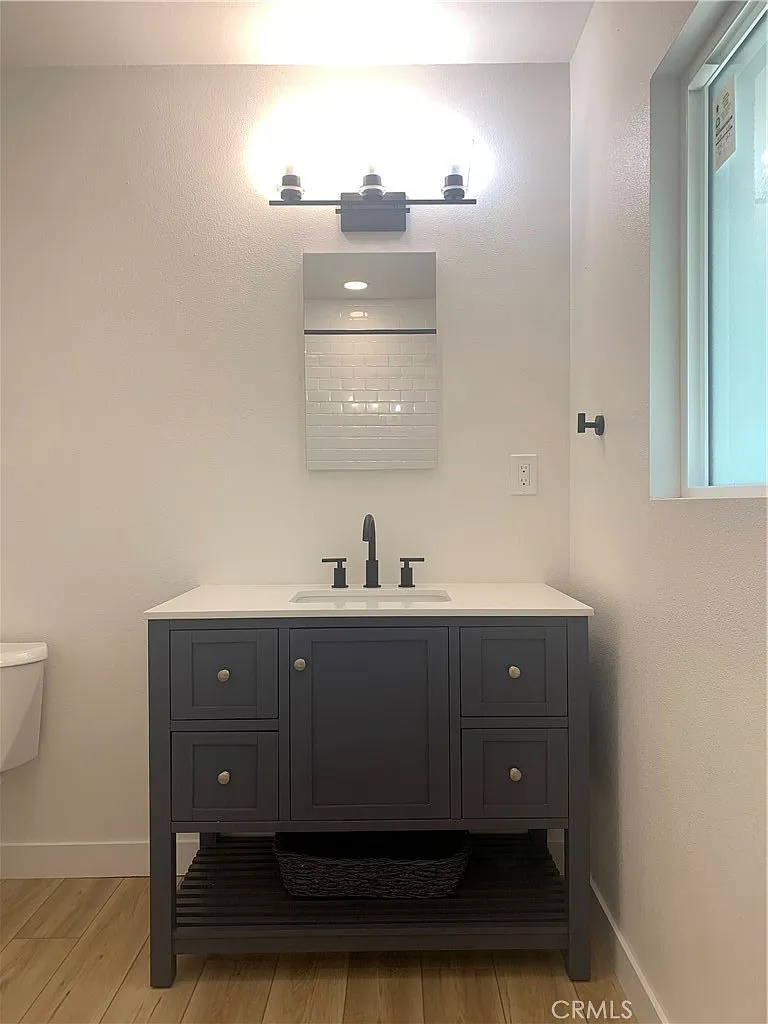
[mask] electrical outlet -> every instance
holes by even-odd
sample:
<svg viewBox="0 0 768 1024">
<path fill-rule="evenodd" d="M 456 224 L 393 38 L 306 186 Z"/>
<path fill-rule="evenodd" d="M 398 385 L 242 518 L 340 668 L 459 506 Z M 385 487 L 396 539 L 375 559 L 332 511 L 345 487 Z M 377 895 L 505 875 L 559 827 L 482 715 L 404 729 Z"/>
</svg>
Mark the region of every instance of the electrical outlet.
<svg viewBox="0 0 768 1024">
<path fill-rule="evenodd" d="M 516 495 L 536 495 L 538 488 L 538 468 L 536 455 L 512 455 L 511 460 L 511 494 Z"/>
</svg>

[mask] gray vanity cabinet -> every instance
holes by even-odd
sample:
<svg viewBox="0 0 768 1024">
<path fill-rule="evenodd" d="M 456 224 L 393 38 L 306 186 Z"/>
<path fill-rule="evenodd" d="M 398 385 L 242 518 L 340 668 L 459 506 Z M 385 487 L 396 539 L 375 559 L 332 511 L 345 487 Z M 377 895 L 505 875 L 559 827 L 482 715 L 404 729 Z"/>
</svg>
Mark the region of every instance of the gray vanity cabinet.
<svg viewBox="0 0 768 1024">
<path fill-rule="evenodd" d="M 149 622 L 151 982 L 157 987 L 173 984 L 177 954 L 249 953 L 290 951 L 549 948 L 563 950 L 571 979 L 589 978 L 589 867 L 587 619 L 579 616 L 499 615 L 287 616 L 208 619 L 154 619 Z M 281 883 L 271 836 L 277 832 L 420 830 L 468 832 L 471 850 L 468 869 L 456 891 L 446 898 L 420 900 L 301 900 L 289 896 Z M 200 848 L 177 888 L 176 835 L 200 832 Z M 559 871 L 547 847 L 547 829 L 565 830 L 564 872 Z"/>
<path fill-rule="evenodd" d="M 290 774 L 291 818 L 296 821 L 339 821 L 449 818 L 450 813 L 449 738 L 448 629 L 351 628 L 347 629 L 291 630 L 290 720 L 291 768 Z"/>
</svg>

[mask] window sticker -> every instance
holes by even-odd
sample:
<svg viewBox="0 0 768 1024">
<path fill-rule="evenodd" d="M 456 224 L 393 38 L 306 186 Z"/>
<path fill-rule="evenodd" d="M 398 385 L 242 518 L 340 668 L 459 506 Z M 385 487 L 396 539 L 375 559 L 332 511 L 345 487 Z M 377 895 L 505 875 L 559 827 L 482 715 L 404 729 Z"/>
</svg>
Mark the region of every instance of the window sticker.
<svg viewBox="0 0 768 1024">
<path fill-rule="evenodd" d="M 730 76 L 716 92 L 714 98 L 714 115 L 712 121 L 714 164 L 715 172 L 720 169 L 735 152 L 736 148 L 735 113 L 735 83 L 734 78 Z"/>
</svg>

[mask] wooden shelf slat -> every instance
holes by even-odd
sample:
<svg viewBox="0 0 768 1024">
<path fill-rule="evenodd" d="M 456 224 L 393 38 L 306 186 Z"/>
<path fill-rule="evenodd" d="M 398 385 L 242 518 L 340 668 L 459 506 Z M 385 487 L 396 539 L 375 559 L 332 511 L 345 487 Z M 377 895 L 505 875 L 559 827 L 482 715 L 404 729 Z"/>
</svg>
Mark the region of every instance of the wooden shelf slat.
<svg viewBox="0 0 768 1024">
<path fill-rule="evenodd" d="M 247 949 L 250 938 L 254 951 L 268 948 L 272 939 L 278 950 L 288 935 L 308 949 L 354 948 L 410 949 L 418 938 L 420 948 L 459 948 L 463 934 L 470 943 L 481 933 L 498 949 L 532 945 L 534 939 L 552 947 L 567 944 L 567 905 L 565 884 L 548 851 L 532 843 L 527 834 L 472 836 L 472 853 L 467 871 L 456 892 L 445 898 L 411 900 L 295 898 L 283 888 L 270 837 L 224 836 L 198 852 L 177 891 L 175 941 L 179 952 L 214 939 L 218 948 Z"/>
</svg>

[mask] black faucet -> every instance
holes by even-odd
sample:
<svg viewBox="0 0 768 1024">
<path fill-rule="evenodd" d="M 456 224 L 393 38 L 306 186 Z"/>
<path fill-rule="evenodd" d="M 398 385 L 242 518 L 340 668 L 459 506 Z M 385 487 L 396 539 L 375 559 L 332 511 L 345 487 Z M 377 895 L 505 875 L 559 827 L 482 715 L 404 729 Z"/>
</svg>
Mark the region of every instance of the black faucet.
<svg viewBox="0 0 768 1024">
<path fill-rule="evenodd" d="M 365 588 L 379 588 L 378 561 L 376 557 L 376 531 L 374 518 L 371 514 L 367 514 L 364 519 L 362 530 L 362 540 L 368 543 L 368 556 L 365 563 Z"/>
</svg>

